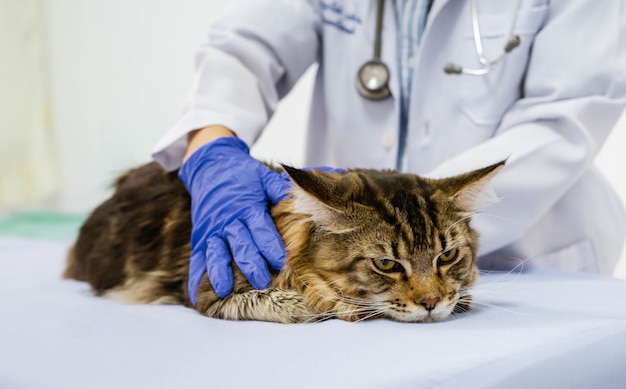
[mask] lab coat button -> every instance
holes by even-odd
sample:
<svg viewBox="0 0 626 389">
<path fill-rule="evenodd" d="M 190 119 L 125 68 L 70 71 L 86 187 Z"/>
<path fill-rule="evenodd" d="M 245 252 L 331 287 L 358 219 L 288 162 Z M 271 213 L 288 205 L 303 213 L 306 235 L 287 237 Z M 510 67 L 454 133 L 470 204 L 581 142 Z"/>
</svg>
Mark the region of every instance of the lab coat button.
<svg viewBox="0 0 626 389">
<path fill-rule="evenodd" d="M 394 146 L 395 142 L 395 137 L 393 133 L 391 132 L 387 132 L 383 134 L 382 141 L 383 146 L 387 149 L 391 149 Z"/>
</svg>

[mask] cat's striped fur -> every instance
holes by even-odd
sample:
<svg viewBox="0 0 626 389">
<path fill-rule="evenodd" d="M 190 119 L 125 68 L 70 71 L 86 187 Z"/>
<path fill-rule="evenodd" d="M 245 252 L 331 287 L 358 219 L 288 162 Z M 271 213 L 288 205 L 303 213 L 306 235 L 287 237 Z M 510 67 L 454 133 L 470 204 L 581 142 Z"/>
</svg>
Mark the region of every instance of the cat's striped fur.
<svg viewBox="0 0 626 389">
<path fill-rule="evenodd" d="M 225 299 L 217 298 L 206 276 L 197 291 L 198 302 L 193 308 L 210 317 L 237 320 L 259 320 L 288 323 L 313 321 L 335 318 L 351 321 L 383 317 L 408 322 L 444 320 L 453 312 L 469 309 L 469 290 L 479 276 L 475 260 L 479 239 L 469 224 L 477 196 L 487 182 L 505 163 L 501 162 L 457 177 L 435 180 L 397 172 L 360 169 L 339 173 L 304 171 L 285 167 L 294 184 L 291 197 L 272 208 L 272 215 L 287 247 L 288 256 L 284 269 L 273 277 L 272 286 L 265 290 L 254 290 L 233 263 L 235 274 L 235 291 Z M 164 172 L 157 164 L 152 163 L 133 170 L 118 179 L 114 195 L 94 210 L 83 226 L 76 243 L 70 252 L 65 277 L 89 282 L 96 294 L 131 303 L 171 303 L 192 306 L 186 289 L 190 250 L 190 198 L 175 173 Z"/>
</svg>

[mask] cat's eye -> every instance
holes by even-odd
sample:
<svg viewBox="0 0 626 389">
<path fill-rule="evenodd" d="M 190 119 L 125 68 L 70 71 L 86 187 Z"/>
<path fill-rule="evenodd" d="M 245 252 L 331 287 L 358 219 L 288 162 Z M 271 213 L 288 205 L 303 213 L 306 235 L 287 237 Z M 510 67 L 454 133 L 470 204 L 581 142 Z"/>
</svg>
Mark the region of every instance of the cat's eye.
<svg viewBox="0 0 626 389">
<path fill-rule="evenodd" d="M 459 250 L 455 248 L 447 251 L 443 253 L 438 257 L 438 261 L 442 262 L 443 263 L 448 263 L 455 260 L 458 256 L 459 252 Z"/>
<path fill-rule="evenodd" d="M 372 259 L 373 262 L 376 267 L 380 270 L 386 272 L 402 271 L 402 267 L 398 262 L 391 260 L 385 259 L 381 259 L 375 258 L 377 259 Z"/>
</svg>

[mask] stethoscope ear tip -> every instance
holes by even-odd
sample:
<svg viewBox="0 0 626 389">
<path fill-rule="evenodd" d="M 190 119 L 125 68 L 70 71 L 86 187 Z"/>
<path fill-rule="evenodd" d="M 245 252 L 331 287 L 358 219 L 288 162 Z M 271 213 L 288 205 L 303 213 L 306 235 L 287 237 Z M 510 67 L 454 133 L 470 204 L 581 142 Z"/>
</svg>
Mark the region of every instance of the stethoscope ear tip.
<svg viewBox="0 0 626 389">
<path fill-rule="evenodd" d="M 501 61 L 503 57 L 521 44 L 521 39 L 519 35 L 514 35 L 513 30 L 517 18 L 521 0 L 516 0 L 515 5 L 514 12 L 511 19 L 511 25 L 508 34 L 505 39 L 505 44 L 502 53 L 496 58 L 492 60 L 488 60 L 485 56 L 483 51 L 482 40 L 479 27 L 477 0 L 471 0 L 472 31 L 474 39 L 474 43 L 477 56 L 481 64 L 479 68 L 464 68 L 458 65 L 452 64 L 447 64 L 444 68 L 445 74 L 462 74 L 478 76 L 482 76 L 487 74 Z"/>
<path fill-rule="evenodd" d="M 444 68 L 444 72 L 447 74 L 461 74 L 462 72 L 462 67 L 459 66 L 451 63 L 448 63 Z"/>
<path fill-rule="evenodd" d="M 521 44 L 521 38 L 517 35 L 513 35 L 508 39 L 504 48 L 504 50 L 507 54 L 510 52 Z"/>
</svg>

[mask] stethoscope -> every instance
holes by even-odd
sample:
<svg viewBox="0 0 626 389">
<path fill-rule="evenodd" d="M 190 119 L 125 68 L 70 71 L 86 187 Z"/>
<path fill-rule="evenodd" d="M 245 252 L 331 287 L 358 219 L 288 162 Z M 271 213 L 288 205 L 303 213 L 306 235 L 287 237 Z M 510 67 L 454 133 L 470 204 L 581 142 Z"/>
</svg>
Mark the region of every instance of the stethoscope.
<svg viewBox="0 0 626 389">
<path fill-rule="evenodd" d="M 390 74 L 387 65 L 380 59 L 381 49 L 381 41 L 384 0 L 378 0 L 377 5 L 375 41 L 373 58 L 361 66 L 356 76 L 356 87 L 361 96 L 373 100 L 381 100 L 390 96 L 389 83 Z M 520 37 L 513 32 L 521 0 L 516 1 L 503 51 L 499 56 L 492 60 L 487 59 L 484 53 L 479 25 L 477 0 L 471 0 L 471 7 L 472 27 L 476 53 L 481 64 L 481 68 L 469 68 L 450 63 L 445 66 L 443 70 L 448 74 L 485 75 L 494 69 L 507 54 L 520 45 L 521 41 Z"/>
</svg>

